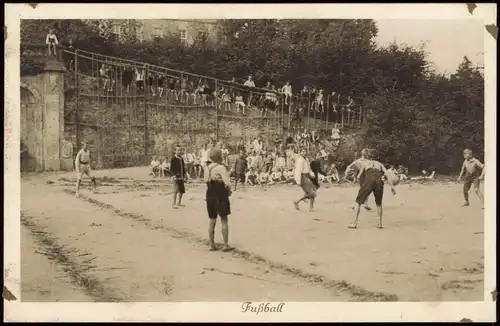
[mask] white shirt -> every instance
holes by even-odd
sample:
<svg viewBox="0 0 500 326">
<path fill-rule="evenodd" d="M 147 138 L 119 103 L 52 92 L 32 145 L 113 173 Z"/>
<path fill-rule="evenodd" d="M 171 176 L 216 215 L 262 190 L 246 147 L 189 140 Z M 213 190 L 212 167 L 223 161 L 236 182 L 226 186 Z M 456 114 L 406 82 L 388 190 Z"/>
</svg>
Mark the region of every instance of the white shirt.
<svg viewBox="0 0 500 326">
<path fill-rule="evenodd" d="M 335 138 L 339 138 L 340 136 L 340 130 L 337 128 L 333 128 L 332 131 L 332 137 Z"/>
<path fill-rule="evenodd" d="M 262 142 L 261 144 L 258 140 L 254 140 L 253 143 L 253 149 L 257 151 L 261 151 L 263 146 L 262 147 Z"/>
<path fill-rule="evenodd" d="M 208 148 L 207 150 L 203 149 L 202 148 L 199 152 L 199 157 L 201 161 L 202 165 L 205 165 L 205 163 L 207 160 L 208 152 Z"/>
<path fill-rule="evenodd" d="M 46 44 L 52 43 L 51 42 L 51 40 L 54 44 L 58 44 L 58 40 L 56 35 L 54 34 L 49 34 L 51 33 L 47 34 L 46 40 Z"/>
<path fill-rule="evenodd" d="M 255 84 L 253 80 L 247 80 L 244 84 L 244 86 L 251 87 L 255 87 Z"/>
<path fill-rule="evenodd" d="M 187 153 L 184 158 L 186 164 L 187 163 L 192 163 L 194 160 L 194 155 L 191 153 Z"/>
<path fill-rule="evenodd" d="M 309 161 L 303 157 L 299 155 L 298 154 L 295 163 L 295 167 L 294 178 L 297 184 L 300 184 L 302 174 L 309 174 L 311 173 Z"/>
<path fill-rule="evenodd" d="M 292 86 L 290 85 L 286 85 L 284 86 L 283 86 L 281 91 L 286 94 L 290 94 L 291 96 L 292 92 Z"/>
<path fill-rule="evenodd" d="M 158 167 L 160 164 L 160 162 L 156 160 L 152 160 L 150 165 L 152 166 L 150 167 Z"/>
<path fill-rule="evenodd" d="M 144 79 L 144 71 L 140 71 L 136 70 L 136 81 L 143 81 Z"/>
<path fill-rule="evenodd" d="M 77 154 L 76 158 L 76 162 L 77 160 L 79 165 L 81 163 L 79 162 L 85 163 L 89 163 L 90 161 L 90 151 L 88 150 L 84 151 L 86 150 L 81 149 Z"/>
<path fill-rule="evenodd" d="M 203 159 L 202 163 L 205 164 L 205 162 L 209 161 L 209 152 L 211 152 L 207 149 L 208 150 L 204 151 L 202 158 Z"/>
</svg>

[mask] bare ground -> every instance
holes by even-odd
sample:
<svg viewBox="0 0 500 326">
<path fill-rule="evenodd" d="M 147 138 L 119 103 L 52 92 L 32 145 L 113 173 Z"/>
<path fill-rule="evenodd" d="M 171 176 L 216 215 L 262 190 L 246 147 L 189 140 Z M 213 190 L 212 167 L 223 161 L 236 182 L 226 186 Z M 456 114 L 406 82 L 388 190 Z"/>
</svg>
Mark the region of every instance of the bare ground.
<svg viewBox="0 0 500 326">
<path fill-rule="evenodd" d="M 22 222 L 25 229 L 22 244 L 22 300 L 39 301 L 248 301 L 482 301 L 484 272 L 484 214 L 478 201 L 468 208 L 461 208 L 461 185 L 454 183 L 404 184 L 399 186 L 397 195 L 385 194 L 385 230 L 376 229 L 377 218 L 375 212 L 362 212 L 359 230 L 348 230 L 347 226 L 353 217 L 351 206 L 357 190 L 356 186 L 321 188 L 316 212 L 296 211 L 290 201 L 301 193 L 297 187 L 275 186 L 264 188 L 252 188 L 234 193 L 232 197 L 233 214 L 230 218 L 230 240 L 235 249 L 232 253 L 208 252 L 206 244 L 207 223 L 203 185 L 189 183 L 185 197 L 186 208 L 171 210 L 171 184 L 165 180 L 153 179 L 147 176 L 147 168 L 96 171 L 100 186 L 97 194 L 85 188 L 80 199 L 73 197 L 75 174 L 27 175 L 22 180 Z M 37 263 L 42 257 L 29 254 L 29 248 L 34 246 L 27 235 L 33 238 L 42 252 L 54 261 L 49 264 Z M 47 276 L 53 296 L 42 295 L 36 288 L 44 284 L 43 275 Z M 67 274 L 56 286 L 53 275 Z"/>
</svg>

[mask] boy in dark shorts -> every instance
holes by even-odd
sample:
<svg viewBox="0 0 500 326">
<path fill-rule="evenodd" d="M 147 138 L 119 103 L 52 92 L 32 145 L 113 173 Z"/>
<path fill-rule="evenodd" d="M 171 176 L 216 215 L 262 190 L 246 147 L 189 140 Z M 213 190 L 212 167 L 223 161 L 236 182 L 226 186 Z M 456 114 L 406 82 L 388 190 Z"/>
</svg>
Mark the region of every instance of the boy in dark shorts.
<svg viewBox="0 0 500 326">
<path fill-rule="evenodd" d="M 314 175 L 311 170 L 309 161 L 307 158 L 307 153 L 305 149 L 301 149 L 296 158 L 295 165 L 294 177 L 296 184 L 302 188 L 304 195 L 298 200 L 293 202 L 296 210 L 299 210 L 299 203 L 303 201 L 309 200 L 309 211 L 313 211 L 314 207 L 314 203 L 317 196 L 317 188 L 312 179 Z"/>
<path fill-rule="evenodd" d="M 222 227 L 222 234 L 224 243 L 223 247 L 223 251 L 228 251 L 232 249 L 228 244 L 228 235 L 229 231 L 228 222 L 228 217 L 231 213 L 229 198 L 231 194 L 231 184 L 229 174 L 226 168 L 222 163 L 222 151 L 218 148 L 211 148 L 208 155 L 211 162 L 208 166 L 204 178 L 207 185 L 206 198 L 207 211 L 209 219 L 209 235 L 210 251 L 218 250 L 215 244 L 215 229 L 217 218 L 220 215 Z"/>
<path fill-rule="evenodd" d="M 361 151 L 361 158 L 357 159 L 350 164 L 346 167 L 345 172 L 344 179 L 348 179 L 349 174 L 353 167 L 357 170 L 358 176 L 357 178 L 359 182 L 360 186 L 362 186 L 364 182 L 364 173 L 360 173 L 361 168 L 364 163 L 368 160 L 369 153 L 369 149 L 365 148 Z M 368 201 L 368 197 L 367 197 L 364 203 L 364 208 L 367 210 L 371 210 L 367 203 Z M 353 210 L 355 207 L 354 205 Z"/>
<path fill-rule="evenodd" d="M 246 178 L 246 173 L 248 169 L 248 164 L 244 149 L 240 147 L 239 153 L 239 157 L 235 160 L 233 168 L 230 173 L 231 174 L 235 173 L 234 174 L 235 178 L 235 182 L 234 191 L 236 191 L 238 182 L 240 182 L 244 187 Z"/>
<path fill-rule="evenodd" d="M 360 166 L 360 170 L 357 177 L 361 177 L 364 174 L 363 182 L 356 198 L 356 215 L 354 223 L 348 226 L 349 228 L 356 229 L 361 207 L 366 201 L 366 200 L 372 192 L 375 198 L 379 220 L 378 228 L 383 229 L 382 220 L 383 211 L 382 207 L 382 203 L 384 188 L 384 182 L 382 178 L 385 174 L 393 194 L 396 193 L 390 177 L 386 175 L 388 172 L 382 163 L 381 163 L 373 159 L 377 156 L 375 151 L 371 150 L 368 157 Z"/>
<path fill-rule="evenodd" d="M 481 180 L 484 180 L 484 164 L 475 158 L 474 158 L 470 149 L 465 149 L 463 153 L 464 159 L 465 159 L 459 176 L 457 181 L 460 182 L 465 173 L 465 180 L 463 188 L 463 193 L 465 201 L 464 206 L 470 206 L 468 194 L 472 185 L 474 185 L 474 189 L 480 200 L 483 201 L 483 196 L 480 190 L 480 184 Z"/>
<path fill-rule="evenodd" d="M 174 189 L 172 209 L 176 209 L 180 207 L 185 207 L 181 204 L 182 200 L 182 197 L 185 192 L 185 188 L 186 172 L 184 160 L 182 157 L 182 149 L 178 144 L 175 148 L 174 155 L 171 160 L 171 165 L 170 169 L 173 176 L 174 182 Z M 178 197 L 178 203 L 177 200 L 177 195 Z"/>
</svg>

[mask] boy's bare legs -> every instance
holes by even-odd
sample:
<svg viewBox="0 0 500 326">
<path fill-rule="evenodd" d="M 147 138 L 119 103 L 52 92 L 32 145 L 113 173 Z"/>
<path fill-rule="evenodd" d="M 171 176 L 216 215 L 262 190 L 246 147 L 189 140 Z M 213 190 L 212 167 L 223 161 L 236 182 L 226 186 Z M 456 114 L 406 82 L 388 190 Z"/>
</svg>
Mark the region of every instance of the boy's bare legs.
<svg viewBox="0 0 500 326">
<path fill-rule="evenodd" d="M 377 227 L 380 229 L 384 228 L 383 227 L 382 219 L 383 215 L 383 209 L 381 205 L 377 205 L 377 213 L 379 217 L 379 223 Z"/>
<path fill-rule="evenodd" d="M 183 195 L 184 194 L 180 193 L 178 195 L 178 202 L 177 206 L 180 207 L 184 207 L 184 205 L 182 205 L 182 199 Z"/>
<path fill-rule="evenodd" d="M 214 251 L 218 249 L 216 248 L 215 243 L 215 228 L 217 220 L 216 218 L 210 219 L 209 220 L 209 229 L 208 231 L 209 235 L 209 239 L 210 251 Z"/>
<path fill-rule="evenodd" d="M 480 182 L 476 183 L 474 187 L 475 189 L 475 191 L 480 200 L 482 204 L 484 210 L 484 197 L 480 189 L 480 183 L 478 183 Z"/>
<path fill-rule="evenodd" d="M 296 209 L 299 210 L 299 203 L 303 201 L 305 201 L 310 197 L 306 194 L 304 194 L 304 196 L 297 201 L 295 201 L 293 202 Z"/>
<path fill-rule="evenodd" d="M 76 190 L 75 194 L 78 199 L 80 197 L 79 192 L 81 181 L 81 177 L 77 179 L 76 186 Z"/>
<path fill-rule="evenodd" d="M 177 204 L 177 192 L 175 191 L 173 195 L 173 200 L 172 207 L 173 209 L 177 209 L 178 208 L 176 204 Z"/>
<path fill-rule="evenodd" d="M 231 249 L 231 248 L 228 244 L 229 227 L 228 226 L 228 217 L 226 216 L 221 216 L 221 228 L 224 245 L 223 246 L 223 251 L 227 251 Z"/>
<path fill-rule="evenodd" d="M 370 211 L 371 211 L 371 207 L 369 207 L 367 203 L 368 203 L 368 198 L 367 198 L 364 203 L 363 205 L 364 205 L 365 210 Z"/>
<path fill-rule="evenodd" d="M 313 211 L 314 209 L 315 197 L 311 197 L 313 198 L 310 198 L 309 209 L 309 211 Z"/>
<path fill-rule="evenodd" d="M 96 180 L 94 176 L 91 176 L 90 178 L 92 182 L 94 192 L 95 191 L 97 190 L 97 185 Z"/>
<path fill-rule="evenodd" d="M 357 225 L 359 217 L 361 205 L 362 204 L 356 203 L 355 210 L 356 212 L 355 219 L 354 223 L 350 224 L 348 227 L 348 228 L 355 229 L 357 228 Z"/>
<path fill-rule="evenodd" d="M 470 205 L 469 200 L 469 195 L 470 185 L 467 184 L 467 182 L 465 182 L 463 188 L 463 194 L 465 202 L 464 203 L 462 206 L 468 206 Z"/>
</svg>

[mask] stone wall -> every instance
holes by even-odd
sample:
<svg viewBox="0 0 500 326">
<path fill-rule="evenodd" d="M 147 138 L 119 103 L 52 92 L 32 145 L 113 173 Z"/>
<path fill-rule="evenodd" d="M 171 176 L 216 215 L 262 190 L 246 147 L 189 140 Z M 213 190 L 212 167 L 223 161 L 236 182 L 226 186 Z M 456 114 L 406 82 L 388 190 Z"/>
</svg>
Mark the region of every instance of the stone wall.
<svg viewBox="0 0 500 326">
<path fill-rule="evenodd" d="M 64 67 L 54 58 L 47 58 L 42 72 L 22 76 L 20 86 L 21 110 L 20 114 L 21 168 L 22 172 L 47 171 L 56 171 L 61 169 L 61 149 L 63 136 L 64 90 Z"/>
<path fill-rule="evenodd" d="M 178 144 L 188 149 L 199 149 L 210 140 L 217 138 L 231 145 L 241 141 L 245 142 L 258 136 L 262 137 L 265 143 L 270 143 L 275 134 L 281 135 L 288 124 L 288 116 L 279 117 L 273 116 L 264 119 L 260 117 L 260 112 L 254 108 L 247 110 L 247 115 L 243 116 L 234 112 L 225 112 L 220 110 L 217 116 L 215 107 L 167 105 L 164 98 L 154 97 L 132 88 L 127 95 L 121 91 L 103 92 L 96 79 L 81 75 L 78 79 L 78 85 L 75 84 L 74 75 L 67 72 L 65 92 L 65 134 L 75 145 L 79 142 L 89 141 L 93 163 L 98 168 L 115 168 L 148 164 L 152 156 L 169 157 L 175 145 Z M 323 121 L 312 119 L 309 123 L 311 128 L 323 128 L 327 125 Z M 77 125 L 79 129 L 79 137 L 77 137 Z"/>
</svg>

